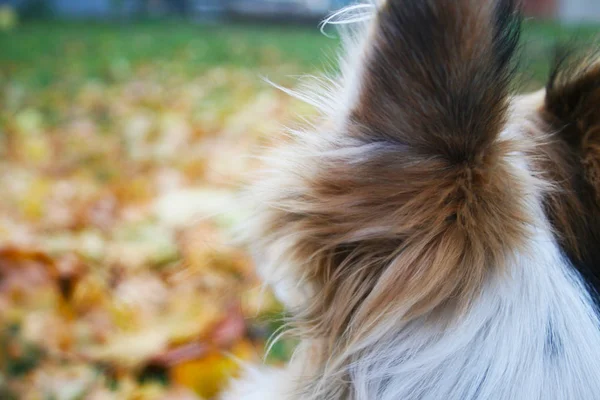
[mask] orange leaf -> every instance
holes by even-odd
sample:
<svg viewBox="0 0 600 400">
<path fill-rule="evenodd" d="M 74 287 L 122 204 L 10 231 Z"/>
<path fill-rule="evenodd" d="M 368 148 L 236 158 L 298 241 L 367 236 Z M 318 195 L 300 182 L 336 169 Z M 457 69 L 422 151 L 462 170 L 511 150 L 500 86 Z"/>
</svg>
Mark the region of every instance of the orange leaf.
<svg viewBox="0 0 600 400">
<path fill-rule="evenodd" d="M 0 293 L 7 292 L 19 296 L 28 293 L 34 292 L 37 288 L 53 282 L 58 278 L 58 271 L 54 260 L 42 252 L 32 251 L 11 247 L 0 248 Z"/>
</svg>

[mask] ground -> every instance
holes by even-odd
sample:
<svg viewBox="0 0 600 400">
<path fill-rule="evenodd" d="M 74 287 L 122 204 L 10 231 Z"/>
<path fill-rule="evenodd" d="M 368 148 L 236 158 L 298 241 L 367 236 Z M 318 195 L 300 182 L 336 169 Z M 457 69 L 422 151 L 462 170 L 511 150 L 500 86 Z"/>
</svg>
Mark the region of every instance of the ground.
<svg viewBox="0 0 600 400">
<path fill-rule="evenodd" d="M 0 364 L 0 399 L 182 399 L 209 398 L 217 394 L 239 367 L 230 355 L 243 360 L 260 359 L 268 336 L 280 326 L 281 308 L 256 278 L 251 259 L 231 242 L 230 228 L 244 217 L 235 196 L 258 161 L 251 157 L 283 131 L 281 126 L 299 123 L 298 115 L 311 115 L 311 108 L 289 98 L 263 82 L 263 76 L 284 86 L 294 86 L 298 75 L 329 69 L 339 42 L 321 35 L 315 26 L 194 25 L 189 22 L 151 22 L 120 23 L 26 22 L 0 32 Z M 542 86 L 554 42 L 574 35 L 585 42 L 599 30 L 594 27 L 560 27 L 555 24 L 526 21 L 518 87 L 527 90 Z M 278 364 L 287 358 L 293 344 L 284 340 L 275 347 L 267 361 Z"/>
</svg>

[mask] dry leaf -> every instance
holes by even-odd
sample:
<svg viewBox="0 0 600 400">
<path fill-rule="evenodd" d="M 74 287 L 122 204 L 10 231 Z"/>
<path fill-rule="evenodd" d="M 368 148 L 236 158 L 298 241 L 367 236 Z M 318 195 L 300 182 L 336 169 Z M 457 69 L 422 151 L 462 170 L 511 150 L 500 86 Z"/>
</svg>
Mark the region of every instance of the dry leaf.
<svg viewBox="0 0 600 400">
<path fill-rule="evenodd" d="M 131 59 L 125 54 L 98 55 L 99 78 L 80 77 L 81 57 L 87 54 L 85 40 L 75 35 L 60 42 L 65 60 L 48 85 L 36 85 L 21 78 L 38 67 L 53 69 L 53 64 L 40 59 L 29 67 L 8 66 L 11 73 L 0 76 L 3 109 L 0 113 L 0 185 L 3 191 L 0 206 L 0 323 L 15 331 L 5 347 L 0 336 L 0 366 L 3 370 L 9 359 L 1 354 L 5 350 L 14 356 L 11 360 L 32 359 L 27 373 L 2 377 L 17 398 L 68 400 L 78 398 L 98 400 L 191 400 L 215 396 L 238 371 L 238 363 L 227 354 L 246 360 L 252 357 L 261 340 L 251 342 L 248 325 L 251 318 L 279 309 L 269 292 L 261 303 L 256 288 L 258 281 L 249 255 L 231 245 L 230 229 L 245 219 L 244 204 L 237 200 L 234 189 L 248 177 L 258 162 L 246 156 L 256 147 L 271 141 L 297 104 L 258 83 L 257 73 L 232 66 L 207 68 L 190 76 L 180 72 L 187 59 L 154 64 Z M 139 373 L 151 363 L 168 369 L 169 382 L 140 382 Z M 196 57 L 208 48 L 200 40 L 176 57 Z M 15 23 L 4 6 L 0 10 L 0 30 Z M 240 57 L 251 50 L 244 44 L 235 45 Z M 287 74 L 296 72 L 292 67 L 276 66 Z M 36 358 L 26 354 L 30 347 L 37 349 Z"/>
</svg>

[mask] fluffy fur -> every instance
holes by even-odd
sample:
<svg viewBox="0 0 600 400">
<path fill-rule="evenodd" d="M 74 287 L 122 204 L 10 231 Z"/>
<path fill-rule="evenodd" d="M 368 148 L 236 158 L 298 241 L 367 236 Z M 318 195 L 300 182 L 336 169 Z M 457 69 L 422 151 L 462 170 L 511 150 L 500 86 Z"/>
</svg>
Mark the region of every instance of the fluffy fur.
<svg viewBox="0 0 600 400">
<path fill-rule="evenodd" d="M 600 103 L 600 68 L 588 60 L 571 70 L 558 63 L 545 91 L 526 96 L 512 96 L 509 92 L 520 28 L 517 0 L 390 0 L 377 4 L 353 6 L 345 14 L 352 21 L 367 21 L 363 28 L 345 35 L 348 53 L 342 65 L 343 76 L 322 91 L 298 95 L 323 110 L 323 118 L 314 130 L 294 133 L 293 140 L 275 150 L 264 173 L 252 190 L 256 203 L 254 216 L 245 229 L 264 279 L 273 285 L 292 315 L 291 332 L 302 340 L 295 357 L 284 371 L 254 371 L 227 395 L 226 399 L 459 399 L 600 399 L 600 326 L 593 299 L 600 281 L 599 256 L 596 238 L 600 239 L 600 169 L 600 124 L 595 109 Z"/>
</svg>

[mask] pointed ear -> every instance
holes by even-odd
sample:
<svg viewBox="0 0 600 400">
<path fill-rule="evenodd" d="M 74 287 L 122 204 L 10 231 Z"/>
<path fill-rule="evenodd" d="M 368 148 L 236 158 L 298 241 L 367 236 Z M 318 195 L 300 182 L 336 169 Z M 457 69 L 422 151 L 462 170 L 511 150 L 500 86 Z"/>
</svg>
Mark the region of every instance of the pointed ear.
<svg viewBox="0 0 600 400">
<path fill-rule="evenodd" d="M 552 168 L 547 168 L 559 190 L 549 193 L 546 202 L 547 212 L 558 234 L 558 239 L 565 253 L 593 287 L 600 288 L 600 227 L 600 53 L 594 52 L 579 54 L 562 48 L 557 50 L 556 58 L 548 84 L 545 104 L 541 111 L 541 115 L 551 135 L 545 148 Z"/>
<path fill-rule="evenodd" d="M 589 170 L 587 175 L 591 183 L 600 184 L 597 161 L 600 153 L 600 53 L 596 52 L 584 55 L 577 55 L 564 48 L 558 48 L 556 58 L 547 87 L 545 110 L 546 120 L 557 130 L 559 137 L 581 156 Z"/>
<path fill-rule="evenodd" d="M 353 120 L 371 129 L 368 134 L 410 145 L 413 149 L 427 155 L 439 155 L 453 161 L 471 160 L 491 145 L 502 128 L 504 122 L 510 78 L 513 71 L 512 58 L 517 48 L 520 31 L 520 14 L 517 0 L 388 0 L 379 10 L 366 57 L 361 84 L 361 93 L 352 114 Z"/>
<path fill-rule="evenodd" d="M 559 48 L 556 53 L 555 61 L 547 87 L 547 91 L 544 108 L 542 114 L 544 118 L 570 155 L 568 162 L 578 168 L 581 176 L 587 188 L 581 186 L 577 189 L 590 191 L 596 202 L 600 200 L 600 55 L 598 51 L 579 54 L 564 48 Z"/>
<path fill-rule="evenodd" d="M 389 0 L 375 13 L 359 66 L 359 93 L 342 128 L 316 135 L 299 133 L 296 142 L 274 154 L 270 170 L 254 190 L 261 199 L 250 231 L 255 252 L 261 255 L 268 275 L 281 282 L 279 272 L 312 289 L 300 317 L 312 335 L 337 338 L 350 326 L 374 326 L 368 322 L 375 309 L 397 306 L 407 319 L 422 315 L 450 301 L 466 305 L 475 295 L 491 270 L 504 268 L 504 257 L 521 244 L 530 218 L 524 211 L 524 194 L 534 186 L 526 175 L 515 173 L 512 144 L 498 137 L 505 125 L 512 58 L 517 46 L 520 19 L 516 0 Z"/>
</svg>

